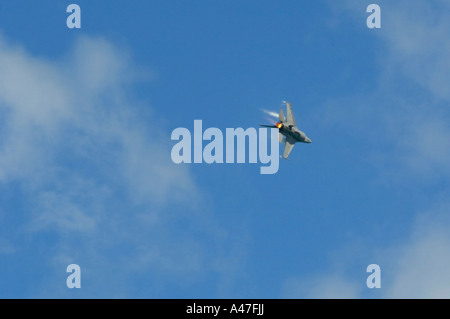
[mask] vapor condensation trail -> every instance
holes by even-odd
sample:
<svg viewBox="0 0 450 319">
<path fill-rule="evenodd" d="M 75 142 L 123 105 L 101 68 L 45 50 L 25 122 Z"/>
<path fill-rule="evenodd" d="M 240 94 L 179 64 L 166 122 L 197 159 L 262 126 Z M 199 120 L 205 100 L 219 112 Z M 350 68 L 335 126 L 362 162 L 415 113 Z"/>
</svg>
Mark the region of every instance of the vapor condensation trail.
<svg viewBox="0 0 450 319">
<path fill-rule="evenodd" d="M 278 114 L 272 111 L 270 111 L 262 109 L 262 111 L 269 115 L 273 117 L 278 118 Z"/>
</svg>

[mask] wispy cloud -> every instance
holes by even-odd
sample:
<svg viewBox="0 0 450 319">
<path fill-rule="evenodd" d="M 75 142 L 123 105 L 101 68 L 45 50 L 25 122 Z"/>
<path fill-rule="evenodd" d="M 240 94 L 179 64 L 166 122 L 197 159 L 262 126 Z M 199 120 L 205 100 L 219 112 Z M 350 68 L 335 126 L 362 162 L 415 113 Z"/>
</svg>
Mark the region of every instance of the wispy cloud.
<svg viewBox="0 0 450 319">
<path fill-rule="evenodd" d="M 132 284 L 134 275 L 150 272 L 153 284 L 158 285 L 158 274 L 171 278 L 197 277 L 201 271 L 215 271 L 213 245 L 221 246 L 221 231 L 203 202 L 203 192 L 188 169 L 170 162 L 170 145 L 163 129 L 149 116 L 142 116 L 141 111 L 149 115 L 148 108 L 134 96 L 128 87 L 138 73 L 127 53 L 101 38 L 80 37 L 69 54 L 58 61 L 51 61 L 33 56 L 20 47 L 14 47 L 4 39 L 0 39 L 0 111 L 1 115 L 0 144 L 0 180 L 3 185 L 15 185 L 14 194 L 19 194 L 23 202 L 9 202 L 15 210 L 6 217 L 10 224 L 20 224 L 16 230 L 26 237 L 45 236 L 50 240 L 48 248 L 50 258 L 35 262 L 50 265 L 64 272 L 67 263 L 79 263 L 91 288 L 87 296 L 128 296 L 136 293 Z M 34 296 L 55 296 L 55 290 L 67 297 L 68 291 L 58 289 L 61 279 L 56 270 Z M 11 234 L 5 241 L 13 240 L 11 247 L 21 245 L 20 238 Z"/>
<path fill-rule="evenodd" d="M 286 280 L 282 288 L 282 298 L 293 299 L 352 299 L 359 298 L 361 290 L 361 285 L 354 281 L 350 280 L 341 274 L 336 274 L 331 271 L 330 274 L 319 276 L 315 276 L 311 278 L 293 277 Z"/>
<path fill-rule="evenodd" d="M 324 127 L 338 128 L 356 140 L 360 139 L 369 147 L 365 157 L 377 168 L 382 180 L 391 186 L 424 190 L 431 195 L 433 191 L 430 186 L 438 185 L 441 192 L 448 192 L 449 186 L 447 181 L 450 173 L 450 144 L 449 140 L 450 100 L 450 40 L 447 36 L 450 26 L 447 14 L 450 5 L 444 1 L 431 2 L 425 1 L 381 1 L 383 28 L 366 34 L 376 40 L 380 50 L 374 53 L 374 60 L 379 70 L 374 87 L 359 95 L 337 97 L 334 101 L 329 101 L 320 114 Z M 436 192 L 428 199 L 429 210 L 412 210 L 409 215 L 414 226 L 408 230 L 408 238 L 397 238 L 379 247 L 366 247 L 367 265 L 374 262 L 380 264 L 382 271 L 382 288 L 376 293 L 365 287 L 364 267 L 360 258 L 339 253 L 343 249 L 337 249 L 336 257 L 330 264 L 329 274 L 318 274 L 314 280 L 294 276 L 283 282 L 283 292 L 286 296 L 332 298 L 347 296 L 354 298 L 450 298 L 450 278 L 448 270 L 450 266 L 450 206 L 447 200 L 443 200 Z M 338 12 L 348 11 L 358 19 L 364 18 L 364 4 L 351 0 L 334 5 Z M 335 270 L 335 265 L 340 265 L 341 272 Z M 358 268 L 360 273 L 353 271 Z"/>
<path fill-rule="evenodd" d="M 434 3 L 420 0 L 412 2 L 406 1 L 380 1 L 383 23 L 381 29 L 367 32 L 367 36 L 377 43 L 378 51 L 366 53 L 373 55 L 373 62 L 377 67 L 378 73 L 375 77 L 373 87 L 359 95 L 335 97 L 327 103 L 319 114 L 325 126 L 349 130 L 371 147 L 370 160 L 383 170 L 389 178 L 397 176 L 401 179 L 410 178 L 426 179 L 435 181 L 440 179 L 442 173 L 450 173 L 450 158 L 448 136 L 449 132 L 447 123 L 450 119 L 450 90 L 447 84 L 450 80 L 450 41 L 447 35 L 450 25 L 445 13 L 448 12 L 449 4 L 441 1 Z M 333 5 L 340 15 L 344 12 L 349 16 L 359 20 L 366 17 L 364 3 L 352 0 Z M 359 28 L 365 28 L 364 22 Z"/>
<path fill-rule="evenodd" d="M 384 295 L 389 298 L 450 298 L 450 275 L 448 272 L 450 265 L 450 203 L 444 200 L 435 204 L 428 210 L 417 214 L 414 224 L 409 237 L 405 241 L 384 254 L 384 262 L 389 270 L 386 280 L 387 283 Z"/>
<path fill-rule="evenodd" d="M 350 255 L 343 249 L 336 252 L 330 263 L 330 269 L 327 269 L 326 274 L 314 274 L 307 277 L 293 276 L 285 280 L 282 287 L 282 296 L 288 298 L 450 298 L 450 276 L 448 272 L 450 265 L 450 214 L 450 204 L 445 201 L 433 206 L 430 210 L 417 214 L 415 220 L 407 238 L 402 238 L 381 247 L 367 247 L 363 255 L 368 264 L 364 264 L 357 254 Z M 365 272 L 365 267 L 371 263 L 377 263 L 381 269 L 381 288 L 375 288 L 371 289 L 366 286 L 366 279 L 370 274 Z"/>
</svg>

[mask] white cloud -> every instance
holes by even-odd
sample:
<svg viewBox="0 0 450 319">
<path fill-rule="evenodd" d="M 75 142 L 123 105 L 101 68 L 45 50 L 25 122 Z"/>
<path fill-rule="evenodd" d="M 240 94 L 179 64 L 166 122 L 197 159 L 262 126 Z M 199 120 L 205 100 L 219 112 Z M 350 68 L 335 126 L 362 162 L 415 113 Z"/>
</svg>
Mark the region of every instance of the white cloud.
<svg viewBox="0 0 450 319">
<path fill-rule="evenodd" d="M 414 226 L 410 236 L 405 243 L 397 247 L 393 247 L 391 251 L 386 251 L 384 258 L 390 273 L 387 279 L 385 295 L 388 298 L 450 298 L 450 260 L 450 205 L 447 201 L 417 216 Z"/>
<path fill-rule="evenodd" d="M 0 38 L 0 110 L 2 127 L 0 131 L 0 180 L 5 186 L 15 184 L 23 202 L 8 218 L 19 219 L 22 226 L 18 231 L 29 236 L 47 235 L 56 239 L 48 247 L 54 269 L 66 269 L 62 262 L 81 263 L 91 285 L 90 296 L 123 296 L 133 289 L 128 279 L 137 273 L 158 273 L 173 278 L 196 277 L 203 271 L 214 271 L 214 254 L 208 249 L 208 245 L 221 245 L 220 237 L 215 232 L 218 228 L 203 202 L 203 194 L 187 167 L 174 164 L 170 159 L 170 134 L 155 121 L 140 114 L 140 108 L 144 107 L 127 88 L 138 74 L 128 55 L 104 39 L 82 37 L 75 44 L 69 55 L 57 62 L 35 57 Z M 40 296 L 52 296 L 58 284 L 51 275 L 43 287 Z M 109 282 L 100 273 L 111 275 Z M 161 280 L 152 274 L 152 281 Z M 202 227 L 208 223 L 211 228 Z"/>
<path fill-rule="evenodd" d="M 283 286 L 282 297 L 292 299 L 357 299 L 361 290 L 360 285 L 357 283 L 352 281 L 341 274 L 331 273 L 323 276 L 317 276 L 313 278 L 308 278 L 294 277 L 287 279 Z"/>
<path fill-rule="evenodd" d="M 448 34 L 450 23 L 445 13 L 450 9 L 449 3 L 439 1 L 435 4 L 427 1 L 416 1 L 412 3 L 407 1 L 387 2 L 383 11 L 386 29 L 378 34 L 383 42 L 388 53 L 380 66 L 383 74 L 378 94 L 386 96 L 393 102 L 390 106 L 386 103 L 382 108 L 385 113 L 385 122 L 386 132 L 394 145 L 395 157 L 403 173 L 414 174 L 423 178 L 439 179 L 442 174 L 448 175 L 450 171 L 450 143 L 448 137 L 450 133 L 448 125 L 450 118 L 450 109 L 448 105 L 450 97 L 450 41 Z M 399 87 L 396 83 L 406 83 L 408 90 L 402 91 L 387 89 L 389 87 Z M 408 82 L 419 87 L 408 86 Z M 416 92 L 422 88 L 422 92 Z"/>
<path fill-rule="evenodd" d="M 447 16 L 450 6 L 448 2 L 441 1 L 435 2 L 423 1 L 399 1 L 387 3 L 383 12 L 386 30 L 380 34 L 384 40 L 390 53 L 389 58 L 394 66 L 399 68 L 408 77 L 427 89 L 438 98 L 450 100 L 450 88 L 447 84 L 450 80 L 450 41 L 447 34 L 450 29 L 450 22 Z"/>
<path fill-rule="evenodd" d="M 449 128 L 450 112 L 448 105 L 450 101 L 450 42 L 448 35 L 450 24 L 446 14 L 450 3 L 443 1 L 432 2 L 420 0 L 416 1 L 380 1 L 382 20 L 382 27 L 378 30 L 365 30 L 365 23 L 358 24 L 368 40 L 375 43 L 377 50 L 366 54 L 373 54 L 373 62 L 377 67 L 378 74 L 373 74 L 375 86 L 359 95 L 335 97 L 323 107 L 320 117 L 324 126 L 337 127 L 349 136 L 360 140 L 370 147 L 370 151 L 367 155 L 368 159 L 378 167 L 386 179 L 410 183 L 412 178 L 421 181 L 435 182 L 450 174 Z M 354 0 L 349 0 L 344 2 L 330 3 L 339 15 L 353 18 L 356 22 L 366 19 L 365 4 Z"/>
<path fill-rule="evenodd" d="M 128 62 L 118 50 L 104 40 L 99 39 L 81 38 L 74 47 L 74 54 L 62 62 L 57 63 L 35 58 L 16 48 L 12 48 L 2 40 L 0 44 L 0 67 L 2 71 L 0 75 L 0 107 L 5 125 L 1 137 L 1 149 L 0 158 L 3 181 L 18 179 L 30 180 L 31 176 L 39 175 L 39 169 L 45 169 L 47 173 L 58 174 L 54 169 L 65 169 L 63 160 L 83 161 L 97 169 L 99 174 L 116 173 L 153 200 L 166 201 L 168 196 L 173 197 L 177 190 L 188 193 L 190 197 L 195 197 L 197 192 L 195 184 L 187 169 L 172 164 L 168 159 L 169 144 L 161 139 L 160 127 L 155 123 L 150 130 L 145 127 L 146 123 L 137 114 L 138 110 L 132 105 L 137 102 L 126 94 L 122 87 L 123 78 L 131 77 Z"/>
<path fill-rule="evenodd" d="M 366 285 L 366 280 L 369 275 L 361 265 L 362 260 L 355 254 L 351 255 L 339 249 L 331 263 L 331 269 L 325 274 L 316 274 L 312 277 L 292 277 L 285 280 L 282 289 L 282 296 L 289 298 L 389 298 L 397 299 L 412 298 L 450 298 L 450 239 L 450 203 L 443 202 L 426 212 L 417 215 L 407 238 L 397 240 L 382 247 L 373 248 L 367 247 L 365 255 L 368 264 L 377 263 L 381 269 L 381 288 L 369 289 Z"/>
<path fill-rule="evenodd" d="M 450 101 L 450 41 L 448 35 L 450 24 L 447 15 L 450 5 L 447 1 L 379 1 L 382 11 L 382 29 L 367 32 L 368 37 L 372 36 L 379 50 L 374 56 L 379 70 L 376 87 L 358 96 L 342 96 L 324 107 L 322 116 L 326 118 L 325 126 L 338 127 L 350 136 L 358 136 L 372 148 L 366 155 L 380 169 L 380 173 L 390 186 L 412 188 L 430 192 L 430 185 L 438 185 L 441 191 L 448 189 L 447 181 L 450 174 L 450 109 L 448 105 Z M 360 259 L 344 254 L 331 262 L 331 270 L 337 265 L 345 265 L 346 271 L 317 275 L 315 280 L 295 277 L 295 285 L 291 284 L 292 278 L 285 281 L 282 292 L 295 296 L 327 298 L 331 295 L 339 297 L 339 291 L 353 298 L 450 298 L 450 203 L 436 193 L 428 199 L 430 207 L 424 214 L 412 210 L 410 216 L 414 222 L 407 238 L 399 238 L 383 247 L 367 247 L 367 251 L 377 251 L 368 257 L 367 265 L 376 262 L 382 267 L 382 288 L 378 291 L 365 288 L 365 278 L 358 273 L 348 273 L 357 264 L 362 271 Z M 356 19 L 365 18 L 364 3 L 352 0 L 333 5 L 341 13 L 348 9 Z M 298 290 L 291 288 L 306 283 L 307 288 Z"/>
</svg>

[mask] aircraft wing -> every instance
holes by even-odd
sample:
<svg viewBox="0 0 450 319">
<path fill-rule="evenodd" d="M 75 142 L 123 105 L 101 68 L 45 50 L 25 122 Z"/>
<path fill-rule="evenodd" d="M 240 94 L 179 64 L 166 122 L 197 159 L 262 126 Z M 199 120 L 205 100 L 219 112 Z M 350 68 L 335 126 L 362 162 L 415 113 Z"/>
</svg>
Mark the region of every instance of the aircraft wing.
<svg viewBox="0 0 450 319">
<path fill-rule="evenodd" d="M 287 136 L 285 142 L 284 152 L 282 157 L 286 160 L 292 150 L 296 141 L 291 136 Z"/>
<path fill-rule="evenodd" d="M 286 102 L 287 114 L 287 124 L 290 125 L 296 126 L 296 122 L 291 108 L 291 104 L 288 102 Z"/>
</svg>

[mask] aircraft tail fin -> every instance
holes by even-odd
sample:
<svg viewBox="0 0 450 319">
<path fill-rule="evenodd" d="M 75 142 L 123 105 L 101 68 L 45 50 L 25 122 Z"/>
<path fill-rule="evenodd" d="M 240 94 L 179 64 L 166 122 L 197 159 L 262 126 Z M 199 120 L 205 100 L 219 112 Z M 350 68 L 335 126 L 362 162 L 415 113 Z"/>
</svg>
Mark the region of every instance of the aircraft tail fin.
<svg viewBox="0 0 450 319">
<path fill-rule="evenodd" d="M 295 118 L 292 111 L 291 104 L 288 102 L 286 102 L 287 113 L 287 117 L 286 120 L 289 126 L 290 125 L 296 126 L 296 123 Z"/>
<path fill-rule="evenodd" d="M 285 122 L 285 119 L 283 109 L 280 109 L 279 115 L 278 118 L 280 122 Z"/>
</svg>

